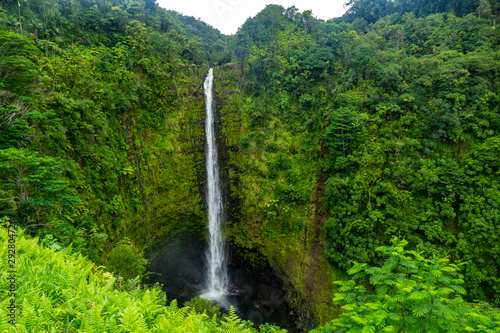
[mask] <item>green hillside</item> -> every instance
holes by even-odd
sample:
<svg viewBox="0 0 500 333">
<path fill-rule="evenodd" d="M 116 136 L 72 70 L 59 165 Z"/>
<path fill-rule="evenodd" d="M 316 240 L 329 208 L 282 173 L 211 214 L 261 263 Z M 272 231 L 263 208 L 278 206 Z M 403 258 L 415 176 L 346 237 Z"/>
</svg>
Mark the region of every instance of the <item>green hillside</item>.
<svg viewBox="0 0 500 333">
<path fill-rule="evenodd" d="M 497 266 L 499 153 L 498 148 L 499 118 L 498 109 L 499 37 L 491 19 L 481 19 L 472 13 L 459 18 L 447 12 L 417 18 L 413 13 L 396 13 L 381 18 L 373 24 L 358 25 L 353 17 L 325 22 L 318 21 L 307 12 L 300 13 L 295 9 L 269 5 L 264 11 L 246 22 L 230 43 L 245 75 L 244 83 L 250 95 L 243 107 L 247 115 L 247 133 L 242 154 L 247 160 L 243 167 L 244 221 L 234 235 L 235 242 L 267 251 L 266 257 L 276 261 L 277 270 L 294 281 L 306 298 L 316 300 L 308 308 L 316 308 L 316 314 L 334 310 L 328 303 L 330 291 L 322 295 L 332 276 L 341 277 L 354 261 L 376 264 L 382 262 L 375 250 L 396 235 L 408 239 L 410 246 L 466 263 L 463 270 L 469 300 L 479 299 L 498 302 Z"/>
<path fill-rule="evenodd" d="M 349 311 L 335 294 L 342 290 L 333 281 L 349 281 L 352 269 L 362 262 L 369 267 L 382 267 L 388 258 L 379 247 L 388 246 L 395 236 L 406 241 L 407 250 L 421 253 L 428 260 L 446 259 L 462 277 L 455 284 L 464 288 L 442 295 L 470 308 L 464 313 L 493 318 L 499 305 L 500 253 L 500 35 L 496 26 L 500 8 L 497 0 L 422 1 L 352 0 L 345 16 L 327 21 L 317 19 L 312 12 L 272 5 L 246 21 L 234 36 L 225 36 L 201 21 L 159 8 L 153 1 L 42 0 L 35 3 L 7 1 L 0 9 L 0 216 L 14 217 L 25 233 L 57 248 L 70 247 L 96 263 L 115 268 L 111 253 L 129 240 L 139 263 L 143 252 L 151 259 L 162 245 L 183 235 L 206 240 L 203 79 L 209 67 L 214 67 L 218 116 L 218 128 L 227 216 L 226 229 L 232 253 L 252 267 L 266 267 L 282 281 L 286 297 L 307 330 L 344 318 Z M 493 320 L 483 328 L 468 323 L 448 331 L 497 329 Z M 362 282 L 369 296 L 377 291 L 377 282 L 366 276 Z M 341 326 L 326 331 L 353 331 Z M 377 331 L 392 326 L 383 322 Z"/>
</svg>

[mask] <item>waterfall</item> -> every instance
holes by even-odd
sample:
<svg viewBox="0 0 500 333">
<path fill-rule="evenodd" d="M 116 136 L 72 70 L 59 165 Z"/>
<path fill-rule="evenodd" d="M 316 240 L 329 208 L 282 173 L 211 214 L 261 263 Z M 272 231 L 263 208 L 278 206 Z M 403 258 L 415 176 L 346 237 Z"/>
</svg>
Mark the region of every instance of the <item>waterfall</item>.
<svg viewBox="0 0 500 333">
<path fill-rule="evenodd" d="M 209 245 L 206 252 L 207 262 L 206 290 L 202 297 L 214 300 L 223 300 L 227 292 L 228 284 L 228 280 L 225 245 L 222 227 L 224 213 L 219 177 L 218 153 L 214 128 L 214 115 L 215 103 L 213 97 L 213 70 L 211 67 L 204 83 L 204 87 L 206 110 L 205 126 L 206 138 L 206 172 L 207 176 L 206 180 L 207 192 L 206 194 L 209 238 Z"/>
</svg>

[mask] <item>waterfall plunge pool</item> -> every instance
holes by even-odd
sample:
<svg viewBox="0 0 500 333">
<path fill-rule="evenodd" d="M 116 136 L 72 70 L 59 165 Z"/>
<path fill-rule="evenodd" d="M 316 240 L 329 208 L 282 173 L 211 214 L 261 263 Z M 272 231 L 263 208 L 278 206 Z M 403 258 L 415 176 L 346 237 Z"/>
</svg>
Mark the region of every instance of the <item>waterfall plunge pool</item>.
<svg viewBox="0 0 500 333">
<path fill-rule="evenodd" d="M 241 319 L 253 321 L 255 327 L 265 323 L 276 325 L 286 329 L 292 333 L 298 333 L 305 332 L 297 314 L 292 309 L 286 300 L 281 281 L 268 269 L 255 269 L 246 263 L 229 249 L 228 267 L 229 283 L 226 299 L 228 304 L 221 304 L 221 311 L 226 312 L 229 305 L 233 305 L 238 315 Z M 168 303 L 176 298 L 180 306 L 187 301 L 204 293 L 206 289 L 206 265 L 205 254 L 206 244 L 193 237 L 186 236 L 168 242 L 155 252 L 155 256 L 150 261 L 148 271 L 153 272 L 149 277 L 149 284 L 159 283 L 166 293 Z"/>
</svg>

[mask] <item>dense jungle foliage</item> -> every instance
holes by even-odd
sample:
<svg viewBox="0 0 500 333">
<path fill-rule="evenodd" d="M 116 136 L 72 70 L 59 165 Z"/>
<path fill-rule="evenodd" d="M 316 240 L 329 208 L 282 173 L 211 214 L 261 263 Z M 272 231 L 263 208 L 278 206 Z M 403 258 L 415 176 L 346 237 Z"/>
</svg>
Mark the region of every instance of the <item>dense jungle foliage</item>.
<svg viewBox="0 0 500 333">
<path fill-rule="evenodd" d="M 139 279 L 124 280 L 104 271 L 70 247 L 58 251 L 48 248 L 48 244 L 40 245 L 37 240 L 26 237 L 21 229 L 17 229 L 16 240 L 17 260 L 19 264 L 15 276 L 17 307 L 23 309 L 15 318 L 11 317 L 7 302 L 0 309 L 0 332 L 52 332 L 56 331 L 73 332 L 233 332 L 254 333 L 252 332 L 281 333 L 287 332 L 269 324 L 261 325 L 259 330 L 254 329 L 251 322 L 238 319 L 232 307 L 228 314 L 221 315 L 220 308 L 212 307 L 208 301 L 192 301 L 189 306 L 180 307 L 174 299 L 167 307 L 164 292 L 157 286 L 146 288 L 142 287 Z M 0 265 L 2 269 L 2 278 L 0 292 L 4 301 L 12 298 L 8 293 L 12 275 L 7 273 L 10 269 L 6 260 L 2 260 Z M 7 257 L 10 236 L 3 227 L 0 231 L 0 253 L 3 258 Z M 14 319 L 15 327 L 8 322 Z"/>
<path fill-rule="evenodd" d="M 256 266 L 265 261 L 290 284 L 291 304 L 331 331 L 405 331 L 404 325 L 421 325 L 430 331 L 495 331 L 499 315 L 482 301 L 497 307 L 500 302 L 500 228 L 500 36 L 497 26 L 500 4 L 497 0 L 422 1 L 351 0 L 348 12 L 341 18 L 322 22 L 311 12 L 271 5 L 245 23 L 234 36 L 225 36 L 202 22 L 160 8 L 153 1 L 41 0 L 36 2 L 3 0 L 0 7 L 0 216 L 14 216 L 26 235 L 39 237 L 41 243 L 56 249 L 71 248 L 129 279 L 144 275 L 143 250 L 186 230 L 203 235 L 204 209 L 199 190 L 200 139 L 201 81 L 208 66 L 221 66 L 218 93 L 224 105 L 222 134 L 226 137 L 232 200 L 237 203 L 228 222 L 228 236 L 236 251 Z M 410 255 L 397 263 L 413 270 L 410 276 L 400 276 L 401 267 L 387 266 L 387 246 L 395 235 L 404 240 Z M 64 311 L 64 325 L 101 325 L 109 319 L 84 317 L 83 308 Z M 405 306 L 384 316 L 376 306 L 393 300 L 377 298 L 392 278 L 399 283 L 389 294 Z M 411 316 L 426 318 L 436 291 L 453 310 L 436 309 L 436 321 L 412 321 Z M 341 309 L 332 303 L 332 292 L 349 292 L 354 286 L 345 272 L 365 276 L 355 295 L 337 294 L 335 303 L 350 303 Z M 134 313 L 150 325 L 159 318 L 153 310 L 148 314 Z M 26 308 L 47 309 L 60 306 L 48 300 Z M 464 317 L 463 326 L 442 325 L 458 316 Z M 426 278 L 429 285 L 414 287 L 420 278 Z M 200 315 L 199 325 L 213 325 Z M 364 300 L 355 308 L 353 296 Z M 380 283 L 380 266 L 387 279 Z M 414 295 L 403 285 L 419 289 Z M 153 288 L 154 299 L 162 293 Z M 352 316 L 364 319 L 351 323 Z M 342 281 L 332 286 L 331 278 Z"/>
<path fill-rule="evenodd" d="M 115 232 L 125 225 L 130 230 L 130 211 L 149 212 L 140 163 L 149 157 L 153 149 L 144 145 L 136 129 L 146 128 L 164 132 L 163 123 L 168 117 L 167 113 L 157 114 L 157 110 L 168 106 L 175 109 L 182 101 L 184 73 L 178 73 L 183 65 L 198 65 L 223 59 L 226 54 L 224 36 L 200 22 L 179 18 L 177 14 L 160 9 L 152 2 L 113 2 L 92 1 L 60 2 L 54 1 L 23 3 L 18 10 L 17 2 L 3 2 L 0 24 L 1 72 L 1 96 L 0 172 L 2 181 L 0 208 L 1 214 L 17 216 L 20 225 L 42 238 L 51 234 L 63 247 L 72 244 L 95 260 L 100 256 L 98 250 L 109 235 L 116 244 Z M 133 147 L 133 158 L 130 154 L 125 147 Z"/>
<path fill-rule="evenodd" d="M 381 260 L 375 250 L 396 235 L 407 239 L 413 248 L 420 248 L 464 262 L 465 285 L 470 299 L 482 299 L 498 303 L 500 292 L 498 288 L 498 245 L 500 214 L 499 162 L 500 150 L 499 78 L 500 64 L 499 34 L 493 23 L 494 12 L 482 18 L 472 12 L 458 18 L 452 11 L 419 17 L 412 13 L 393 13 L 370 24 L 353 6 L 345 18 L 322 22 L 314 19 L 309 12 L 299 13 L 293 8 L 286 9 L 269 5 L 264 11 L 246 22 L 230 42 L 246 75 L 245 85 L 253 92 L 252 102 L 256 106 L 249 111 L 249 137 L 259 146 L 263 144 L 259 131 L 272 128 L 277 122 L 292 133 L 291 144 L 285 149 L 279 149 L 271 142 L 261 149 L 277 154 L 268 164 L 267 177 L 284 179 L 275 188 L 274 199 L 289 205 L 298 205 L 309 201 L 311 188 L 307 171 L 295 172 L 304 167 L 303 156 L 311 163 L 320 157 L 322 173 L 326 178 L 323 197 L 326 209 L 321 213 L 328 217 L 324 226 L 326 253 L 331 264 L 344 270 L 351 268 L 353 261 L 375 263 Z"/>
</svg>

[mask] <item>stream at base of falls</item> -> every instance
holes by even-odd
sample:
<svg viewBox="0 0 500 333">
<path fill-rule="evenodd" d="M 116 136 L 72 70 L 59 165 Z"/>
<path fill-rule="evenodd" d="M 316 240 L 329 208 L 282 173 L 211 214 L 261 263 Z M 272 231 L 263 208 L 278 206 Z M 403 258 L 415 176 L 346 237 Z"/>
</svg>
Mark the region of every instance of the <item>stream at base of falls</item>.
<svg viewBox="0 0 500 333">
<path fill-rule="evenodd" d="M 305 332 L 297 314 L 292 309 L 286 300 L 281 281 L 268 269 L 254 269 L 243 261 L 237 258 L 228 261 L 228 267 L 229 283 L 227 300 L 229 304 L 234 306 L 238 315 L 242 319 L 252 321 L 256 327 L 261 324 L 267 323 L 279 326 L 286 329 L 292 333 L 300 333 Z M 179 305 L 195 297 L 199 297 L 205 291 L 206 265 L 204 254 L 206 245 L 195 239 L 187 237 L 169 242 L 162 247 L 151 261 L 150 266 L 148 270 L 155 273 L 150 275 L 148 283 L 154 283 L 158 282 L 166 293 L 168 302 L 177 299 Z M 237 256 L 233 255 L 229 257 L 235 258 Z M 221 307 L 221 312 L 225 310 Z"/>
</svg>

